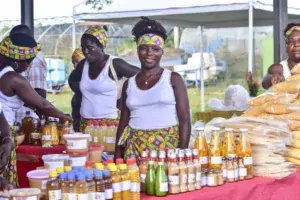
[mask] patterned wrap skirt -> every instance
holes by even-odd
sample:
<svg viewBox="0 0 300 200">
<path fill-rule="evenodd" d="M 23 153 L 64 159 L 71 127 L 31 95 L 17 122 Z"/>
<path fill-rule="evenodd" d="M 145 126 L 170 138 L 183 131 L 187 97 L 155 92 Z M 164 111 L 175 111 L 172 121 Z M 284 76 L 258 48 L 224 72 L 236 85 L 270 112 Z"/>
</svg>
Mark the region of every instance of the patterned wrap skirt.
<svg viewBox="0 0 300 200">
<path fill-rule="evenodd" d="M 130 158 L 131 157 L 135 157 L 139 163 L 141 160 L 141 155 L 142 151 L 161 150 L 165 150 L 166 148 L 173 149 L 177 148 L 179 141 L 179 130 L 178 125 L 172 127 L 160 129 L 150 130 L 137 130 L 127 126 L 124 131 L 118 143 L 121 146 L 125 148 L 124 159 Z"/>
</svg>

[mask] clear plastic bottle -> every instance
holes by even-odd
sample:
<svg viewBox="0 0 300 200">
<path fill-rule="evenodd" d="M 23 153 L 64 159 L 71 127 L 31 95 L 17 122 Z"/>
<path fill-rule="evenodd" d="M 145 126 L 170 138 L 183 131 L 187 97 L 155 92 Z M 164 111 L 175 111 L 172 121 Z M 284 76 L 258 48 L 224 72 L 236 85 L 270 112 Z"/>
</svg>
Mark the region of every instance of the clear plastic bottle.
<svg viewBox="0 0 300 200">
<path fill-rule="evenodd" d="M 77 200 L 75 189 L 76 182 L 75 177 L 75 173 L 69 172 L 67 175 L 67 184 L 64 186 L 67 188 L 62 188 L 62 200 Z"/>
<path fill-rule="evenodd" d="M 206 139 L 203 126 L 198 128 L 196 128 L 198 135 L 197 139 L 196 137 L 194 148 L 198 149 L 199 160 L 200 160 L 202 170 L 203 169 L 207 169 L 208 167 L 208 148 Z"/>
<path fill-rule="evenodd" d="M 62 194 L 60 186 L 60 182 L 57 178 L 58 176 L 56 171 L 51 171 L 50 174 L 50 180 L 47 182 L 46 187 L 47 192 L 46 197 L 49 200 L 60 200 L 62 198 Z"/>
<path fill-rule="evenodd" d="M 88 121 L 87 125 L 84 131 L 85 134 L 90 134 L 90 139 L 89 140 L 90 144 L 93 144 L 93 137 L 94 131 L 93 133 L 94 128 L 93 125 L 93 121 Z"/>
<path fill-rule="evenodd" d="M 111 167 L 111 176 L 112 182 L 113 196 L 113 200 L 122 200 L 122 185 L 121 187 L 122 182 L 121 177 L 118 172 L 117 169 L 117 165 L 116 167 L 115 165 Z"/>
<path fill-rule="evenodd" d="M 194 149 L 193 152 L 193 160 L 195 172 L 195 188 L 196 190 L 201 189 L 201 165 L 198 158 L 198 149 Z"/>
<path fill-rule="evenodd" d="M 95 163 L 95 169 L 102 170 L 104 170 L 104 165 L 101 163 Z"/>
<path fill-rule="evenodd" d="M 120 165 L 123 164 L 124 164 L 124 160 L 122 158 L 118 158 L 117 160 L 116 158 L 116 165 L 118 169 L 119 172 L 120 170 Z"/>
<path fill-rule="evenodd" d="M 94 125 L 93 129 L 92 142 L 92 144 L 97 144 L 95 145 L 99 144 L 100 139 L 99 136 L 99 130 L 100 130 L 98 121 L 96 120 L 93 121 L 93 127 Z"/>
<path fill-rule="evenodd" d="M 110 171 L 108 170 L 103 170 L 103 173 L 105 185 L 105 194 L 106 200 L 113 200 L 113 193 L 112 184 L 112 180 L 110 176 Z"/>
<path fill-rule="evenodd" d="M 103 175 L 102 171 L 95 169 L 94 172 L 94 177 L 96 188 L 95 196 L 95 200 L 105 200 L 105 184 L 103 179 Z"/>
<path fill-rule="evenodd" d="M 253 168 L 252 153 L 252 149 L 250 143 L 248 139 L 248 129 L 240 129 L 241 136 L 239 141 L 238 144 L 238 156 L 243 158 L 243 162 L 244 166 L 247 170 L 247 176 L 244 178 L 249 179 L 253 178 Z"/>
<path fill-rule="evenodd" d="M 130 176 L 127 169 L 127 165 L 125 164 L 120 164 L 119 167 L 121 179 L 122 183 L 121 182 L 122 190 L 122 200 L 130 200 L 130 189 L 131 187 Z"/>
<path fill-rule="evenodd" d="M 105 151 L 110 152 L 114 152 L 115 147 L 116 135 L 114 123 L 107 123 L 107 134 L 105 140 Z"/>
<path fill-rule="evenodd" d="M 236 157 L 237 153 L 237 152 L 233 130 L 232 128 L 226 128 L 225 130 L 225 134 L 222 147 L 222 154 L 224 158 L 232 158 Z"/>
<path fill-rule="evenodd" d="M 32 123 L 33 119 L 30 114 L 30 111 L 26 111 L 26 115 L 22 120 L 22 131 L 25 135 L 24 145 L 25 144 L 29 144 L 31 143 L 30 139 L 30 135 L 32 131 Z"/>
<path fill-rule="evenodd" d="M 222 146 L 219 131 L 221 130 L 218 128 L 212 128 L 212 136 L 209 149 L 209 167 L 210 169 L 214 169 L 221 170 L 222 166 Z"/>
<path fill-rule="evenodd" d="M 148 157 L 148 153 L 147 151 L 143 151 L 141 156 L 142 158 L 141 162 L 139 167 L 140 171 L 141 188 L 141 192 L 145 192 L 146 190 L 146 183 L 145 185 L 147 171 L 148 167 L 148 160 L 147 162 Z"/>
<path fill-rule="evenodd" d="M 78 200 L 80 199 L 84 200 L 82 199 L 88 199 L 88 185 L 86 181 L 85 180 L 85 174 L 79 172 L 76 176 L 77 176 L 77 182 L 75 188 L 75 190 L 77 197 Z"/>
<path fill-rule="evenodd" d="M 140 179 L 139 168 L 136 163 L 136 159 L 135 158 L 131 158 L 127 160 L 127 164 L 130 177 L 131 184 L 131 188 L 130 199 L 133 200 L 140 200 Z"/>
<path fill-rule="evenodd" d="M 59 174 L 59 178 L 61 191 L 62 195 L 68 191 L 68 186 L 67 173 L 62 172 L 62 173 Z"/>
<path fill-rule="evenodd" d="M 95 183 L 93 179 L 93 173 L 89 171 L 85 173 L 85 176 L 88 187 L 88 200 L 94 200 L 95 198 Z"/>
<path fill-rule="evenodd" d="M 107 133 L 107 128 L 106 124 L 102 121 L 100 122 L 99 123 L 99 145 L 103 145 L 105 148 L 104 143 L 105 145 L 105 137 Z"/>
</svg>

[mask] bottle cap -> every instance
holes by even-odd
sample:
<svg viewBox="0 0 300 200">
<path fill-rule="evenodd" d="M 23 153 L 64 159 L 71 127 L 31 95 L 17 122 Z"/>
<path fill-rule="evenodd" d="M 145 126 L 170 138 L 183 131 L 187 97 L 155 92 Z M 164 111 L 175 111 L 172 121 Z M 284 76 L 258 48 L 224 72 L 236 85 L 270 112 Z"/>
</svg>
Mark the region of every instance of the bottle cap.
<svg viewBox="0 0 300 200">
<path fill-rule="evenodd" d="M 198 127 L 194 129 L 196 129 L 196 131 L 204 131 L 206 129 L 203 127 Z"/>
<path fill-rule="evenodd" d="M 51 179 L 52 178 L 56 178 L 58 176 L 56 171 L 51 171 L 49 175 Z"/>
<path fill-rule="evenodd" d="M 72 170 L 72 167 L 70 166 L 65 166 L 64 168 L 65 172 L 68 172 Z"/>
<path fill-rule="evenodd" d="M 94 162 L 88 161 L 86 161 L 86 167 L 94 167 Z"/>
<path fill-rule="evenodd" d="M 63 173 L 64 172 L 64 168 L 60 167 L 59 166 L 56 170 L 57 174 Z"/>
<path fill-rule="evenodd" d="M 116 158 L 116 164 L 119 165 L 124 163 L 124 160 L 122 158 L 118 158 L 117 160 Z"/>
<path fill-rule="evenodd" d="M 104 165 L 101 163 L 96 163 L 95 166 L 96 169 L 100 170 L 104 170 Z"/>
<path fill-rule="evenodd" d="M 80 169 L 80 167 L 73 167 L 74 172 L 75 171 L 79 171 Z"/>
<path fill-rule="evenodd" d="M 99 126 L 98 121 L 96 120 L 94 120 L 93 123 L 94 126 Z"/>
<path fill-rule="evenodd" d="M 97 179 L 98 178 L 102 179 L 103 175 L 102 171 L 97 169 L 94 170 L 94 175 Z"/>
<path fill-rule="evenodd" d="M 114 162 L 113 158 L 108 158 L 106 162 L 109 163 L 114 163 Z"/>
<path fill-rule="evenodd" d="M 62 179 L 66 179 L 67 177 L 67 173 L 62 172 L 62 173 L 59 174 L 59 178 Z"/>
<path fill-rule="evenodd" d="M 127 165 L 125 164 L 120 164 L 119 168 L 120 166 L 120 170 L 126 170 L 127 169 Z"/>
<path fill-rule="evenodd" d="M 92 126 L 93 125 L 93 121 L 88 121 L 87 124 L 87 126 Z"/>
<path fill-rule="evenodd" d="M 103 170 L 103 175 L 106 176 L 110 176 L 110 171 L 108 170 Z"/>
<path fill-rule="evenodd" d="M 69 172 L 71 173 L 68 173 L 67 177 L 69 181 L 70 180 L 75 180 L 75 173 Z"/>
<path fill-rule="evenodd" d="M 110 169 L 112 172 L 116 172 L 117 170 L 117 166 L 113 165 L 113 167 L 112 165 Z"/>
<path fill-rule="evenodd" d="M 216 127 L 214 127 L 210 130 L 215 131 L 220 131 L 220 128 Z"/>
<path fill-rule="evenodd" d="M 107 167 L 110 171 L 112 167 L 117 165 L 114 164 L 116 163 L 109 163 L 107 166 Z"/>
<path fill-rule="evenodd" d="M 76 177 L 78 181 L 80 181 L 85 180 L 85 176 L 84 173 L 80 173 L 76 174 Z"/>
<path fill-rule="evenodd" d="M 93 173 L 88 171 L 88 172 L 85 173 L 85 178 L 88 179 L 93 179 Z"/>
<path fill-rule="evenodd" d="M 30 115 L 30 111 L 28 109 L 26 112 L 26 115 Z"/>
<path fill-rule="evenodd" d="M 246 128 L 242 128 L 238 130 L 240 130 L 240 132 L 247 132 L 249 130 Z"/>
</svg>

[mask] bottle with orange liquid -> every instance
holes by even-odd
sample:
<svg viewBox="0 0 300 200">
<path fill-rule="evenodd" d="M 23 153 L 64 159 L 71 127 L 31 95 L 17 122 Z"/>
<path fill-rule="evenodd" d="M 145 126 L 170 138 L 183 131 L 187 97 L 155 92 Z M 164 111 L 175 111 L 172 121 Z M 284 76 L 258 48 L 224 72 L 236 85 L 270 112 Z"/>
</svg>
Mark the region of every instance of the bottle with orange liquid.
<svg viewBox="0 0 300 200">
<path fill-rule="evenodd" d="M 212 128 L 212 135 L 209 150 L 209 167 L 210 169 L 214 169 L 221 170 L 222 166 L 222 146 L 220 136 L 220 129 L 218 128 Z"/>
<path fill-rule="evenodd" d="M 226 157 L 235 158 L 237 153 L 236 147 L 235 140 L 232 128 L 226 128 L 225 130 L 225 134 L 223 143 L 222 148 L 222 153 L 223 157 Z"/>
<path fill-rule="evenodd" d="M 245 178 L 248 179 L 254 178 L 253 177 L 253 168 L 252 153 L 252 149 L 250 143 L 248 139 L 248 129 L 242 128 L 244 129 L 240 129 L 240 135 L 241 133 L 240 139 L 238 143 L 237 152 L 239 157 L 242 157 L 242 159 L 244 166 L 247 170 L 247 174 Z"/>
<path fill-rule="evenodd" d="M 122 185 L 121 187 L 122 182 L 121 177 L 118 173 L 117 170 L 117 166 L 113 165 L 115 166 L 111 166 L 110 170 L 111 172 L 112 185 L 113 191 L 113 200 L 122 200 Z"/>
<path fill-rule="evenodd" d="M 204 131 L 204 128 L 202 127 L 198 127 L 200 128 L 196 128 L 197 133 L 197 137 L 195 141 L 194 148 L 197 149 L 198 149 L 198 153 L 199 159 L 201 165 L 201 169 L 207 169 L 208 167 L 208 148 Z"/>
<path fill-rule="evenodd" d="M 127 165 L 125 164 L 120 164 L 119 166 L 121 179 L 122 183 L 121 185 L 122 187 L 122 200 L 130 200 L 130 189 L 131 187 L 130 176 L 127 169 Z"/>
</svg>

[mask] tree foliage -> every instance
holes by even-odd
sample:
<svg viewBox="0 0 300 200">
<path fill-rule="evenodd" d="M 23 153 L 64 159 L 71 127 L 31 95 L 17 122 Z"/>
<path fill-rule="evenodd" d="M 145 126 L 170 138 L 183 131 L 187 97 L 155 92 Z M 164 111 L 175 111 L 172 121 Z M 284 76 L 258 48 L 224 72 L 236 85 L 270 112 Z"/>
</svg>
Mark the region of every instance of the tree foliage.
<svg viewBox="0 0 300 200">
<path fill-rule="evenodd" d="M 112 0 L 86 0 L 86 5 L 92 5 L 93 10 L 94 9 L 101 10 L 104 6 L 112 3 L 114 1 Z"/>
</svg>

